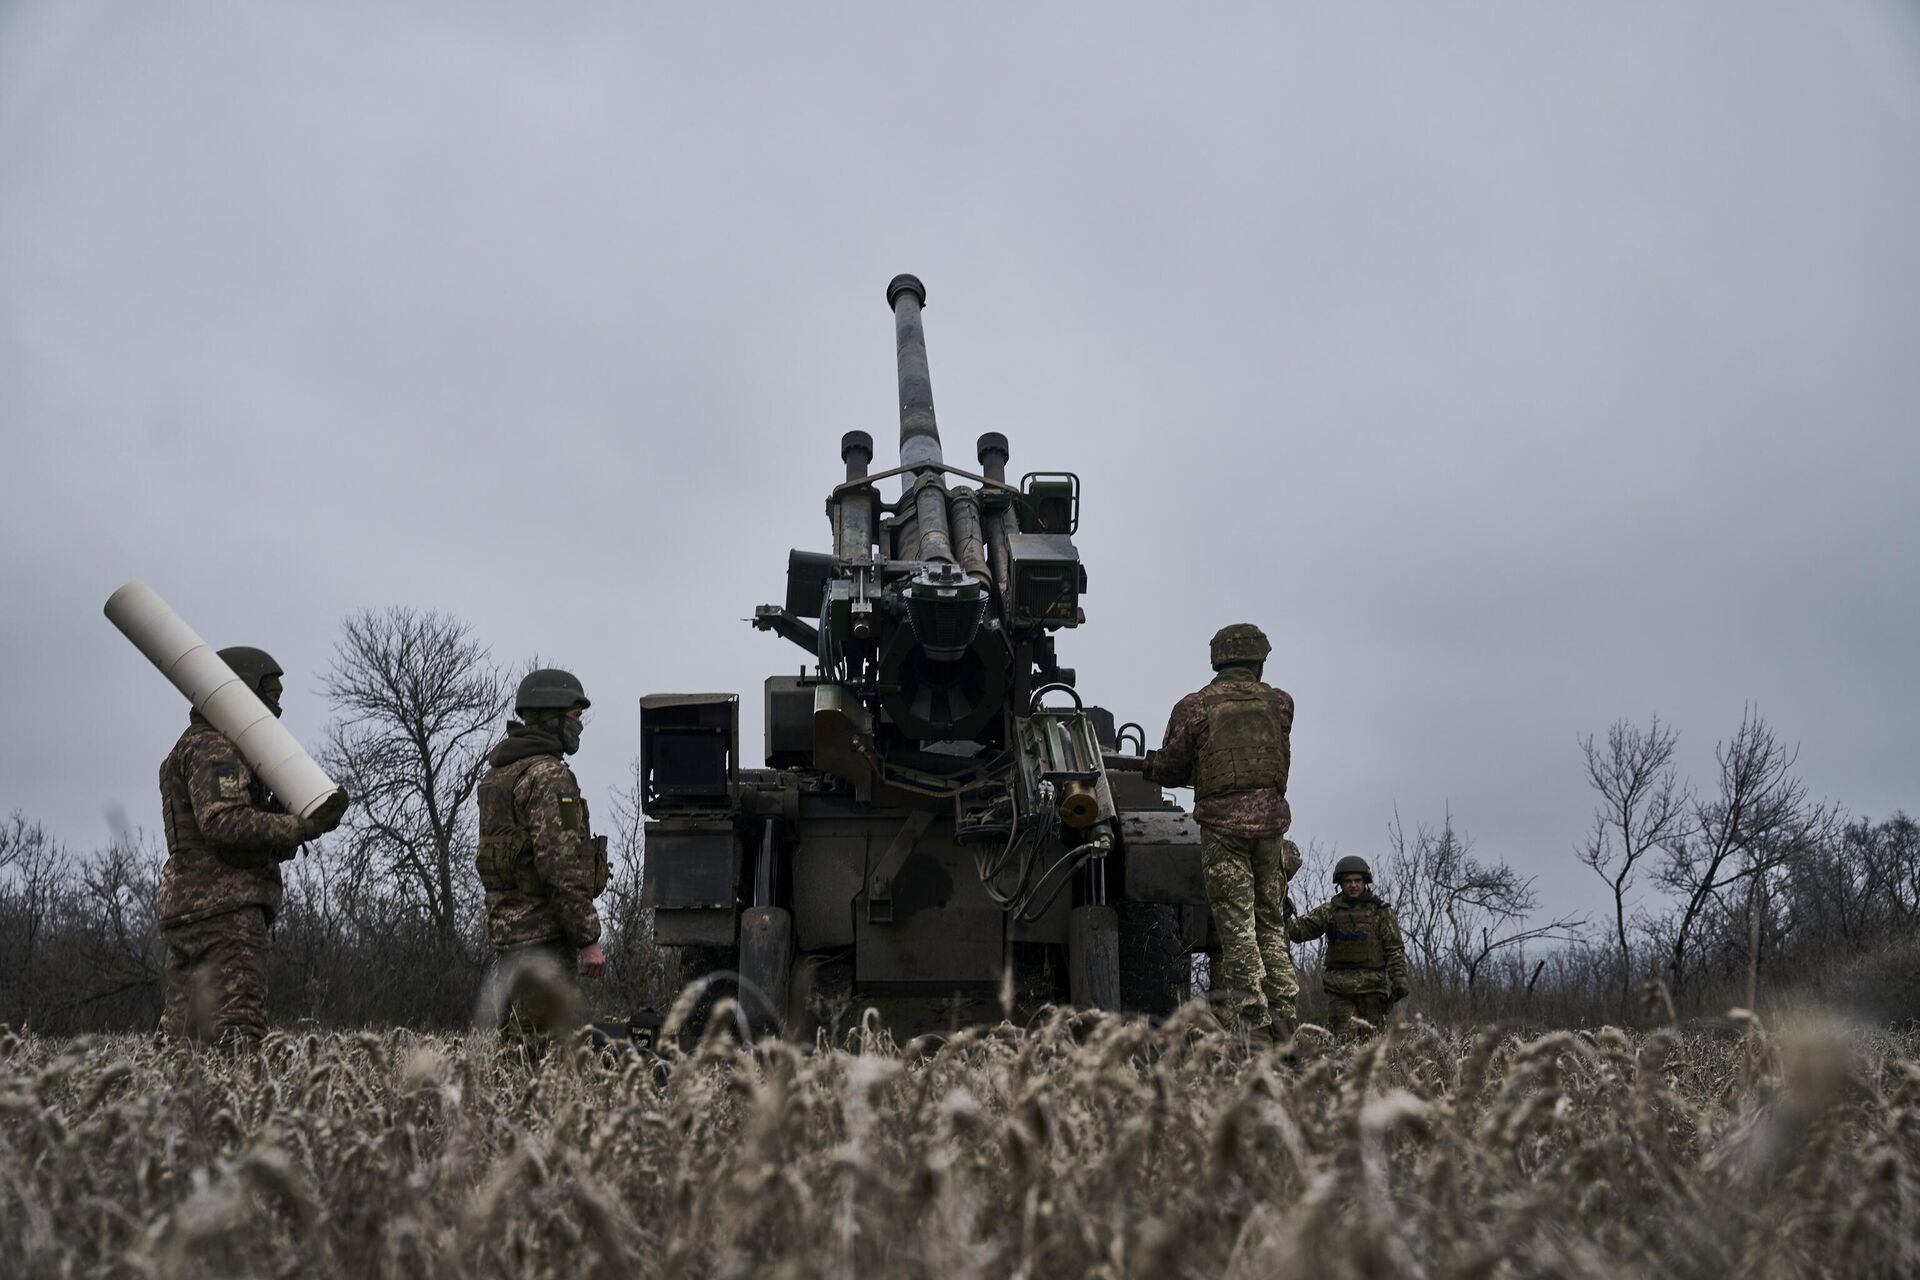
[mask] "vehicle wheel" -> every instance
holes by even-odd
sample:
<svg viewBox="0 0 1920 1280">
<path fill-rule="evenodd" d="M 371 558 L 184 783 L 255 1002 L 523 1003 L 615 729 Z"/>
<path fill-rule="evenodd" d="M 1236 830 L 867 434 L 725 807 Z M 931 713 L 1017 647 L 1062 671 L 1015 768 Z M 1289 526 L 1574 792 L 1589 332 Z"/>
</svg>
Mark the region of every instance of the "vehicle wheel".
<svg viewBox="0 0 1920 1280">
<path fill-rule="evenodd" d="M 843 952 L 802 954 L 795 960 L 792 983 L 792 999 L 796 1009 L 795 1040 L 811 1045 L 823 1030 L 830 1043 L 836 1043 L 857 1013 L 853 1000 L 853 961 L 849 950 Z"/>
<path fill-rule="evenodd" d="M 676 1003 L 688 986 L 699 983 L 702 987 L 687 1018 L 680 1028 L 679 1040 L 683 1047 L 690 1047 L 699 1041 L 714 1007 L 721 999 L 736 999 L 739 991 L 739 953 L 737 947 L 689 945 L 673 948 L 676 967 Z"/>
<path fill-rule="evenodd" d="M 1183 938 L 1178 906 L 1123 901 L 1116 903 L 1119 926 L 1119 980 L 1122 1009 L 1162 1016 L 1170 1013 L 1190 997 L 1191 959 Z"/>
<path fill-rule="evenodd" d="M 1013 975 L 1013 1021 L 1023 1024 L 1032 1019 L 1036 1012 L 1047 1005 L 1068 1003 L 1070 997 L 1067 950 L 1065 946 L 1034 943 L 1015 943 L 1012 949 Z M 992 1016 L 1001 1016 L 997 993 Z"/>
</svg>

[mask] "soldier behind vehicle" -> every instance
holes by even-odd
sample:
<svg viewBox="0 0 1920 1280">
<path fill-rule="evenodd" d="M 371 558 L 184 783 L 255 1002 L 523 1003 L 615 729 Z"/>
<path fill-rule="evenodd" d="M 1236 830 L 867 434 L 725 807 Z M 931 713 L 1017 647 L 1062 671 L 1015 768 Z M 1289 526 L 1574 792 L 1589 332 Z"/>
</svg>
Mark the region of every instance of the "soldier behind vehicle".
<svg viewBox="0 0 1920 1280">
<path fill-rule="evenodd" d="M 1409 978 L 1401 932 L 1393 909 L 1373 892 L 1371 869 L 1364 859 L 1349 855 L 1337 861 L 1332 878 L 1339 891 L 1327 903 L 1290 921 L 1287 932 L 1291 941 L 1306 942 L 1326 935 L 1323 988 L 1329 1003 L 1328 1028 L 1337 1033 L 1347 1030 L 1356 1016 L 1375 1028 L 1383 1027 L 1391 1007 L 1408 996 Z"/>
<path fill-rule="evenodd" d="M 340 815 L 314 820 L 289 813 L 270 794 L 233 743 L 195 710 L 188 727 L 160 767 L 159 779 L 168 856 L 156 908 L 164 947 L 165 1002 L 161 1029 L 175 1038 L 212 1039 L 228 1050 L 256 1047 L 265 1032 L 270 927 L 282 904 L 283 886 L 279 864 L 294 857 L 302 844 L 338 827 Z M 277 718 L 281 713 L 282 667 L 262 649 L 242 646 L 219 650 L 218 655 Z"/>
<path fill-rule="evenodd" d="M 477 788 L 479 815 L 477 869 L 486 894 L 488 935 L 495 954 L 503 1040 L 537 1054 L 545 1040 L 580 1025 L 583 1003 L 573 973 L 594 979 L 604 973 L 607 959 L 599 942 L 601 925 L 594 903 L 610 878 L 604 838 L 593 837 L 586 802 L 565 757 L 579 750 L 583 711 L 591 705 L 578 678 L 560 669 L 538 669 L 521 680 L 506 735 L 488 754 L 490 769 Z"/>
<path fill-rule="evenodd" d="M 1271 646 L 1260 628 L 1238 623 L 1219 630 L 1209 646 L 1215 680 L 1175 705 L 1160 749 L 1147 753 L 1145 776 L 1163 786 L 1194 786 L 1194 817 L 1201 829 L 1203 870 L 1209 907 L 1220 939 L 1219 962 L 1212 976 L 1214 990 L 1224 995 L 1214 1009 L 1223 1026 L 1284 1041 L 1293 1033 L 1298 986 L 1286 938 L 1289 806 L 1286 797 L 1294 703 L 1289 694 L 1263 683 L 1260 676 Z"/>
</svg>

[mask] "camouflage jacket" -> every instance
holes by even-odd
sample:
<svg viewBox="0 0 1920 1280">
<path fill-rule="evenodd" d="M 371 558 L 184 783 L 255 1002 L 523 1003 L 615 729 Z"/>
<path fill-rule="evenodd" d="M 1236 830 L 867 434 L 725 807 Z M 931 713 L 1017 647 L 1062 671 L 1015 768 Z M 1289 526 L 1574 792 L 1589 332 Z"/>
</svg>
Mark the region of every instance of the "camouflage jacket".
<svg viewBox="0 0 1920 1280">
<path fill-rule="evenodd" d="M 1200 824 L 1223 834 L 1252 837 L 1284 834 L 1291 825 L 1291 812 L 1283 786 L 1224 793 L 1196 799 L 1193 818 Z M 1210 734 L 1204 689 L 1183 697 L 1174 707 L 1160 748 L 1151 754 L 1151 780 L 1166 786 L 1187 786 L 1194 780 L 1195 766 Z M 1221 669 L 1212 684 L 1243 682 L 1270 689 L 1257 680 L 1250 666 L 1231 666 Z M 1284 733 L 1290 733 L 1294 702 L 1283 690 L 1271 689 L 1278 701 Z"/>
<path fill-rule="evenodd" d="M 270 920 L 277 914 L 284 894 L 278 863 L 295 855 L 301 842 L 303 823 L 274 801 L 231 741 L 196 714 L 158 771 L 163 821 L 168 853 L 156 910 L 162 926 L 181 926 L 244 907 L 262 906 Z"/>
<path fill-rule="evenodd" d="M 1350 903 L 1341 893 L 1311 911 L 1294 917 L 1287 926 L 1289 941 L 1306 942 L 1326 936 L 1325 985 L 1328 990 L 1344 994 L 1387 993 L 1393 987 L 1409 987 L 1409 976 L 1402 935 L 1393 908 L 1369 890 L 1363 897 Z"/>
<path fill-rule="evenodd" d="M 479 786 L 481 852 L 477 862 L 485 890 L 489 939 L 495 949 L 562 940 L 578 949 L 598 941 L 602 927 L 593 901 L 607 884 L 607 868 L 602 846 L 592 837 L 587 803 L 552 731 L 512 722 L 506 738 L 489 752 L 490 770 Z"/>
</svg>

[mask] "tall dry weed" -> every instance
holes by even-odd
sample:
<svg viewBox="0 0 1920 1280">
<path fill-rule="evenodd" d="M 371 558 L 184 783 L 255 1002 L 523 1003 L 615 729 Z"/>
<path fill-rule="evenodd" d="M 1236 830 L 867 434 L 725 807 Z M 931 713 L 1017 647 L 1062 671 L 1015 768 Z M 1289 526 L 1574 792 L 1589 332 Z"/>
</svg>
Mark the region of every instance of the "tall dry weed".
<svg viewBox="0 0 1920 1280">
<path fill-rule="evenodd" d="M 1774 1028 L 1740 1015 L 1715 1028 L 1518 1035 L 1401 1024 L 1360 1045 L 1305 1028 L 1285 1057 L 1218 1034 L 1202 1008 L 1183 1009 L 1159 1025 L 1054 1009 L 1023 1029 L 1004 1024 L 900 1044 L 875 1017 L 854 1015 L 832 1045 L 747 1044 L 732 1012 L 718 1004 L 702 1038 L 655 1058 L 561 1045 L 534 1066 L 498 1053 L 491 1037 L 386 1033 L 271 1035 L 255 1059 L 234 1059 L 135 1036 L 59 1041 L 0 1030 L 0 1257 L 9 1276 L 801 1276 L 1663 1276 L 1920 1274 L 1920 1072 L 1915 1037 L 1814 1022 Z"/>
</svg>

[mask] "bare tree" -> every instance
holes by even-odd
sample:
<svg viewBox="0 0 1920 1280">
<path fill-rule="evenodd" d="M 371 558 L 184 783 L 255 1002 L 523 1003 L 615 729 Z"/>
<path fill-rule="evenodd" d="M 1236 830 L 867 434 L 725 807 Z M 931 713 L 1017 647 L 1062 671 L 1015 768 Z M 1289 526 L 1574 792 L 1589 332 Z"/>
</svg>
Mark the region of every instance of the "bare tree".
<svg viewBox="0 0 1920 1280">
<path fill-rule="evenodd" d="M 653 910 L 644 904 L 644 814 L 640 803 L 645 784 L 638 756 L 632 759 L 627 783 L 613 791 L 610 805 L 612 822 L 609 837 L 613 875 L 607 889 L 603 918 L 610 961 L 610 979 L 598 996 L 626 1001 L 629 1008 L 649 1005 L 664 1008 L 675 992 L 665 954 L 653 941 Z"/>
<path fill-rule="evenodd" d="M 1659 880 L 1681 900 L 1672 931 L 1668 965 L 1670 986 L 1676 994 L 1683 988 L 1691 944 L 1711 911 L 1736 914 L 1726 895 L 1735 888 L 1745 890 L 1745 919 L 1750 922 L 1748 949 L 1750 967 L 1757 951 L 1761 882 L 1785 866 L 1833 816 L 1831 808 L 1810 802 L 1805 785 L 1793 772 L 1798 752 L 1783 746 L 1755 707 L 1747 707 L 1735 736 L 1717 746 L 1718 778 L 1714 795 L 1694 802 L 1687 831 L 1667 845 Z"/>
<path fill-rule="evenodd" d="M 156 896 L 166 852 L 141 833 L 123 833 L 107 848 L 78 863 L 68 894 L 78 919 L 72 931 L 89 942 L 70 976 L 85 985 L 70 1000 L 72 1010 L 86 1010 L 130 997 L 157 1010 L 161 993 L 161 973 L 157 946 Z"/>
<path fill-rule="evenodd" d="M 0 828 L 0 933 L 0 990 L 10 997 L 4 1001 L 9 1019 L 29 1024 L 46 1002 L 43 979 L 48 937 L 56 928 L 64 871 L 71 860 L 68 851 L 40 822 L 28 820 L 17 809 Z"/>
<path fill-rule="evenodd" d="M 640 757 L 636 756 L 630 761 L 628 780 L 625 785 L 615 788 L 610 801 L 612 830 L 607 833 L 615 856 L 638 865 L 643 857 L 645 815 L 642 806 L 644 779 Z"/>
<path fill-rule="evenodd" d="M 1849 824 L 1836 844 L 1854 870 L 1862 914 L 1876 923 L 1884 922 L 1885 932 L 1905 934 L 1920 922 L 1920 825 L 1903 813 L 1876 825 L 1863 818 Z"/>
<path fill-rule="evenodd" d="M 1760 922 L 1769 942 L 1763 956 L 1791 962 L 1800 973 L 1857 971 L 1860 988 L 1873 985 L 1868 975 L 1877 962 L 1896 969 L 1912 961 L 1871 959 L 1878 953 L 1911 955 L 1916 926 L 1920 926 L 1920 826 L 1899 812 L 1878 824 L 1862 817 L 1820 831 L 1790 858 L 1763 901 L 1770 908 Z"/>
<path fill-rule="evenodd" d="M 1646 731 L 1621 719 L 1611 726 L 1603 747 L 1590 735 L 1581 740 L 1588 782 L 1600 797 L 1590 833 L 1576 849 L 1576 857 L 1608 884 L 1613 900 L 1621 1001 L 1631 998 L 1632 951 L 1629 939 L 1627 898 L 1640 864 L 1648 855 L 1685 837 L 1691 798 L 1677 779 L 1674 758 L 1678 734 L 1655 716 Z"/>
<path fill-rule="evenodd" d="M 1332 884 L 1331 872 L 1340 855 L 1337 846 L 1323 846 L 1319 840 L 1314 839 L 1301 846 L 1302 865 L 1289 882 L 1289 894 L 1298 910 L 1303 912 L 1311 909 L 1330 895 Z"/>
<path fill-rule="evenodd" d="M 1463 982 L 1469 994 L 1475 990 L 1489 960 L 1505 950 L 1539 940 L 1572 940 L 1583 922 L 1577 917 L 1561 917 L 1536 926 L 1526 922 L 1539 905 L 1533 877 L 1524 877 L 1504 862 L 1485 862 L 1470 856 L 1470 840 L 1453 828 L 1449 808 L 1438 831 L 1418 825 L 1410 838 L 1396 810 L 1389 827 L 1390 850 L 1386 871 L 1404 939 L 1430 981 L 1448 974 Z"/>
<path fill-rule="evenodd" d="M 348 866 L 343 889 L 364 888 L 365 876 L 376 867 L 390 875 L 413 909 L 423 912 L 444 944 L 456 944 L 473 903 L 472 877 L 455 869 L 470 855 L 473 794 L 486 766 L 485 755 L 508 700 L 508 682 L 465 622 L 441 614 L 396 607 L 348 617 L 324 686 L 338 717 L 330 726 L 322 762 L 356 799 L 342 830 Z"/>
</svg>

